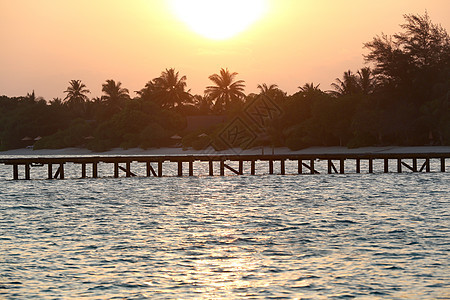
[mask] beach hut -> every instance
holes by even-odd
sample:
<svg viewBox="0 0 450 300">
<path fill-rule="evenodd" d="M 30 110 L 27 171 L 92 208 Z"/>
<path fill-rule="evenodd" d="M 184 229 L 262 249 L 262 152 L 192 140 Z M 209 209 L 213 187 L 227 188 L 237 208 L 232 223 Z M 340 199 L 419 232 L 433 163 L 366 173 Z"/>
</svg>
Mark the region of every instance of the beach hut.
<svg viewBox="0 0 450 300">
<path fill-rule="evenodd" d="M 173 146 L 176 147 L 181 147 L 182 143 L 181 144 L 182 137 L 178 135 L 174 135 L 169 138 L 173 141 Z"/>
<path fill-rule="evenodd" d="M 21 139 L 21 147 L 26 148 L 32 148 L 34 143 L 34 139 L 30 138 L 32 137 L 26 136 Z"/>
<path fill-rule="evenodd" d="M 171 136 L 171 139 L 176 140 L 181 140 L 182 138 L 182 137 L 178 135 L 175 135 Z"/>
</svg>

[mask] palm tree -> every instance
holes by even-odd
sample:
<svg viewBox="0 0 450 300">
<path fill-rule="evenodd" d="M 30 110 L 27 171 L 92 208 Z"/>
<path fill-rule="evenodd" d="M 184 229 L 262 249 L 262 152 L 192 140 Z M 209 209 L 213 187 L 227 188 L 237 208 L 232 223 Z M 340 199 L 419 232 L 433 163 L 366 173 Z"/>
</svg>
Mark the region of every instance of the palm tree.
<svg viewBox="0 0 450 300">
<path fill-rule="evenodd" d="M 350 70 L 344 72 L 342 80 L 338 78 L 336 78 L 335 82 L 330 85 L 336 90 L 329 92 L 333 95 L 336 96 L 340 96 L 354 94 L 359 92 L 359 89 L 356 75 Z"/>
<path fill-rule="evenodd" d="M 102 92 L 105 94 L 101 97 L 102 101 L 106 102 L 109 106 L 114 108 L 116 110 L 121 110 L 124 105 L 126 101 L 130 99 L 129 90 L 121 87 L 121 82 L 116 82 L 111 79 L 106 81 L 106 83 L 102 84 Z"/>
<path fill-rule="evenodd" d="M 212 102 L 210 98 L 206 95 L 195 95 L 194 94 L 193 99 L 194 106 L 198 108 L 199 112 L 203 114 L 207 114 L 211 112 L 212 108 Z"/>
<path fill-rule="evenodd" d="M 63 92 L 68 94 L 66 96 L 64 99 L 68 107 L 81 114 L 85 112 L 85 102 L 89 101 L 87 94 L 91 92 L 86 88 L 86 85 L 79 80 L 71 80 L 69 83 L 69 87 Z"/>
<path fill-rule="evenodd" d="M 263 95 L 268 97 L 278 103 L 283 103 L 287 98 L 287 96 L 285 92 L 278 88 L 278 85 L 274 84 L 268 85 L 264 83 L 262 84 L 258 84 L 257 88 L 260 90 L 260 95 Z M 247 102 L 248 100 L 250 95 L 247 96 Z"/>
<path fill-rule="evenodd" d="M 310 83 L 306 83 L 302 86 L 297 87 L 299 88 L 301 92 L 306 94 L 311 93 L 322 92 L 319 88 L 320 84 L 314 85 L 314 83 L 312 82 Z"/>
<path fill-rule="evenodd" d="M 349 70 L 343 73 L 343 79 L 336 78 L 336 82 L 330 85 L 336 90 L 329 92 L 334 96 L 338 97 L 339 96 L 356 94 L 360 94 L 367 95 L 373 92 L 376 86 L 376 82 L 370 67 L 366 67 L 358 70 L 356 74 Z"/>
<path fill-rule="evenodd" d="M 230 73 L 228 69 L 221 68 L 220 74 L 214 74 L 208 77 L 215 85 L 213 86 L 208 86 L 205 91 L 205 94 L 215 101 L 215 105 L 216 109 L 220 111 L 234 103 L 240 102 L 245 96 L 244 91 L 245 85 L 243 80 L 234 81 L 235 77 L 239 74 L 235 72 Z"/>
<path fill-rule="evenodd" d="M 359 70 L 358 69 L 357 76 L 358 74 L 357 80 L 357 84 L 361 93 L 365 95 L 371 94 L 374 90 L 376 87 L 376 81 L 373 75 L 372 70 L 368 67 L 366 67 Z"/>
<path fill-rule="evenodd" d="M 297 93 L 303 98 L 305 98 L 312 99 L 317 96 L 323 95 L 325 93 L 319 88 L 320 84 L 315 85 L 312 81 L 311 83 L 306 83 L 302 86 L 297 87 L 301 90 Z"/>
<path fill-rule="evenodd" d="M 148 100 L 152 99 L 153 94 L 156 89 L 154 86 L 154 85 L 153 81 L 148 81 L 145 86 L 141 90 L 135 91 L 139 98 L 144 100 Z"/>
<path fill-rule="evenodd" d="M 272 84 L 269 86 L 265 83 L 261 84 L 263 85 L 259 84 L 258 84 L 257 88 L 260 90 L 260 94 L 269 94 L 273 92 L 274 91 L 278 90 L 278 86 L 276 84 Z"/>
<path fill-rule="evenodd" d="M 55 106 L 61 107 L 63 104 L 62 99 L 58 97 L 56 97 L 51 100 L 50 101 L 50 105 Z"/>
<path fill-rule="evenodd" d="M 179 107 L 187 103 L 191 102 L 192 98 L 190 94 L 190 90 L 185 90 L 187 86 L 186 82 L 187 78 L 186 76 L 179 77 L 179 72 L 176 72 L 174 68 L 170 68 L 162 72 L 160 77 L 154 79 L 146 85 L 146 89 L 148 89 L 157 99 L 161 104 L 163 106 L 171 108 L 175 107 Z M 144 94 L 145 89 L 140 91 Z"/>
<path fill-rule="evenodd" d="M 87 89 L 85 84 L 80 81 L 82 80 L 72 80 L 69 82 L 70 86 L 63 92 L 68 94 L 66 96 L 63 100 L 67 100 L 68 105 L 75 103 L 83 103 L 89 100 L 88 96 L 86 94 L 90 93 L 91 92 Z"/>
</svg>

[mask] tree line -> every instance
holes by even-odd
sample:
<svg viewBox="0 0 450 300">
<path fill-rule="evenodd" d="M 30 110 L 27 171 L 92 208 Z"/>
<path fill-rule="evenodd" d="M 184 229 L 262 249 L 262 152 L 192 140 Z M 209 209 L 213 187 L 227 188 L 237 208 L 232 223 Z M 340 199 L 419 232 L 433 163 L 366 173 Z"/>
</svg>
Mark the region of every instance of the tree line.
<svg viewBox="0 0 450 300">
<path fill-rule="evenodd" d="M 34 149 L 44 148 L 85 147 L 97 151 L 104 151 L 114 147 L 130 148 L 135 147 L 149 148 L 174 145 L 173 135 L 182 135 L 181 143 L 183 147 L 205 148 L 217 139 L 227 122 L 191 131 L 187 130 L 187 117 L 205 115 L 226 116 L 229 121 L 242 113 L 248 103 L 260 95 L 267 96 L 283 113 L 269 121 L 264 130 L 267 136 L 264 140 L 256 140 L 251 146 L 266 144 L 277 146 L 286 146 L 294 150 L 312 146 L 342 146 L 353 147 L 391 145 L 450 145 L 450 38 L 446 30 L 439 25 L 432 23 L 427 13 L 423 15 L 404 15 L 405 22 L 401 26 L 402 31 L 393 35 L 381 34 L 363 45 L 369 51 L 363 58 L 370 66 L 355 71 L 347 70 L 331 84 L 332 90 L 322 90 L 319 84 L 307 83 L 299 86 L 296 93 L 289 95 L 274 84 L 263 83 L 257 86 L 258 93 L 245 94 L 245 81 L 238 78 L 238 73 L 223 68 L 216 74 L 209 76 L 212 85 L 206 87 L 203 95 L 193 95 L 187 87 L 187 78 L 172 68 L 165 69 L 161 75 L 151 80 L 131 98 L 129 89 L 123 88 L 121 82 L 109 79 L 102 86 L 102 97 L 89 98 L 90 91 L 81 80 L 71 80 L 66 90 L 64 99 L 56 98 L 49 101 L 35 95 L 34 91 L 22 97 L 0 96 L 0 150 L 15 149 L 34 142 Z"/>
</svg>

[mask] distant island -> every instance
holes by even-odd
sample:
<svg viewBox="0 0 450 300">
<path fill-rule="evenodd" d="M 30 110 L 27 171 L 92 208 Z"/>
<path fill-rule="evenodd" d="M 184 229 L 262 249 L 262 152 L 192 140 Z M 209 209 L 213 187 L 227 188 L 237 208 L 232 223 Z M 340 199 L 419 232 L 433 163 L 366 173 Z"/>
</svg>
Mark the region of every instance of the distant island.
<svg viewBox="0 0 450 300">
<path fill-rule="evenodd" d="M 236 147 L 246 149 L 258 146 L 289 147 L 292 151 L 313 146 L 345 146 L 350 148 L 393 145 L 404 146 L 433 145 L 450 145 L 450 36 L 444 28 L 431 22 L 427 13 L 423 15 L 404 15 L 405 23 L 401 25 L 402 31 L 391 36 L 383 34 L 364 44 L 369 53 L 363 57 L 371 67 L 365 67 L 355 72 L 348 70 L 332 84 L 333 90 L 323 91 L 319 84 L 307 83 L 299 86 L 299 91 L 289 96 L 275 84 L 258 84 L 259 93 L 244 94 L 245 81 L 237 78 L 238 74 L 225 68 L 210 76 L 211 85 L 205 88 L 204 95 L 191 95 L 187 85 L 187 78 L 172 68 L 164 70 L 159 77 L 152 79 L 131 98 L 129 90 L 123 87 L 120 82 L 110 79 L 102 85 L 103 97 L 89 98 L 90 91 L 81 80 L 71 80 L 65 90 L 66 98 L 44 99 L 35 95 L 34 91 L 22 97 L 0 96 L 0 151 L 28 147 L 36 149 L 57 149 L 71 147 L 83 147 L 96 151 L 104 151 L 118 147 L 126 149 L 131 148 L 179 147 L 201 150 L 211 146 L 218 150 Z"/>
</svg>

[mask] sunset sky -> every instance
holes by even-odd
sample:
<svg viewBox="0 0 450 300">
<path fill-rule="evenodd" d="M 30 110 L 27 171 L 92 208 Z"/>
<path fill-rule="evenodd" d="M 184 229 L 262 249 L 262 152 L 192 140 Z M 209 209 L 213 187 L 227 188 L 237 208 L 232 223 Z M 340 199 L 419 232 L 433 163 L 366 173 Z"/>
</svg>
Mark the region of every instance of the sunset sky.
<svg viewBox="0 0 450 300">
<path fill-rule="evenodd" d="M 255 0 L 219 1 L 230 7 L 220 8 L 208 5 L 211 11 L 202 11 L 181 7 L 183 1 L 176 6 L 168 0 L 0 0 L 0 95 L 20 96 L 32 91 L 48 100 L 57 97 L 64 98 L 64 91 L 72 79 L 81 79 L 92 92 L 90 96 L 101 96 L 101 85 L 108 79 L 114 79 L 130 90 L 132 96 L 150 80 L 159 76 L 165 68 L 174 68 L 187 78 L 188 88 L 195 94 L 201 94 L 210 83 L 208 76 L 219 71 L 222 67 L 239 73 L 238 78 L 246 81 L 246 93 L 255 92 L 258 83 L 276 84 L 289 94 L 296 92 L 299 86 L 312 81 L 326 91 L 330 88 L 330 84 L 345 71 L 349 69 L 355 71 L 364 66 L 363 56 L 363 43 L 382 33 L 391 34 L 400 31 L 399 24 L 403 23 L 403 14 L 422 14 L 427 10 L 432 21 L 441 25 L 450 32 L 450 0 L 379 0 L 375 1 L 355 0 L 261 0 L 266 4 L 259 8 L 256 2 L 251 5 L 242 4 Z M 229 22 L 229 27 L 254 21 L 249 27 L 232 37 L 220 40 L 210 38 L 193 31 L 192 27 L 204 28 L 203 22 L 195 25 L 185 23 L 204 18 L 206 23 Z M 211 25 L 212 35 L 219 30 Z"/>
</svg>

